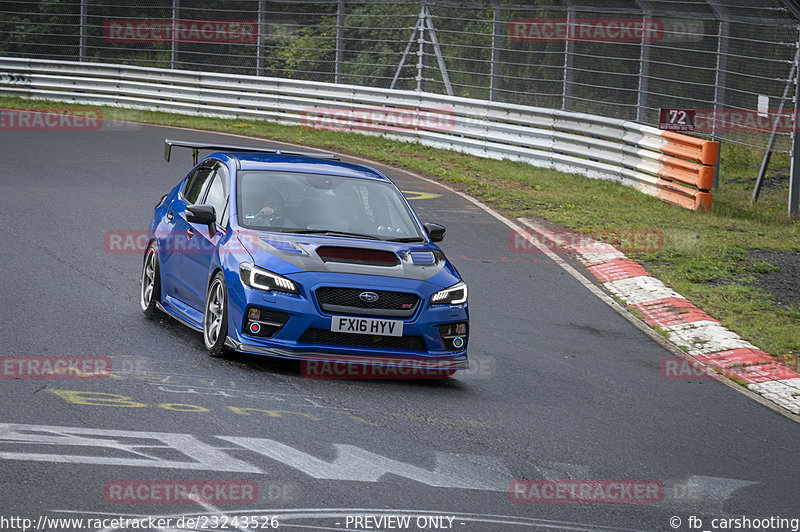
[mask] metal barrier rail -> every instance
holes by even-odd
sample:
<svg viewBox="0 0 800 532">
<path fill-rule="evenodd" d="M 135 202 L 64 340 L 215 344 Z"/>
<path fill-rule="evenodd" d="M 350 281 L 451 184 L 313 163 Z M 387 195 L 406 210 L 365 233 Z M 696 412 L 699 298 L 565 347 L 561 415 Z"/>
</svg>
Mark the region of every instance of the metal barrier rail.
<svg viewBox="0 0 800 532">
<path fill-rule="evenodd" d="M 711 207 L 710 187 L 720 143 L 669 132 L 633 122 L 587 114 L 424 93 L 284 79 L 96 63 L 0 58 L 0 94 L 28 98 L 229 118 L 262 119 L 316 128 L 376 134 L 490 158 L 520 160 L 536 166 L 617 182 L 692 210 Z"/>
</svg>

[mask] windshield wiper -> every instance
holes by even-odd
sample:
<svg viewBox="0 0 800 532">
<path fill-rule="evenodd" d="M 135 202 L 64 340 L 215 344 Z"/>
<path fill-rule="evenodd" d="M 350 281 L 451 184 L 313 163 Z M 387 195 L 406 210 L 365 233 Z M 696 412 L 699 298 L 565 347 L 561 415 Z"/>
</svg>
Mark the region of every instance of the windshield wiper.
<svg viewBox="0 0 800 532">
<path fill-rule="evenodd" d="M 292 233 L 301 234 L 318 234 L 336 236 L 340 236 L 356 238 L 361 238 L 375 240 L 383 240 L 373 235 L 364 234 L 348 232 L 326 229 L 318 230 L 310 229 L 306 229 L 302 230 L 291 231 Z"/>
<path fill-rule="evenodd" d="M 400 238 L 386 239 L 388 241 L 401 243 L 414 242 L 425 242 L 423 241 L 425 240 L 420 237 L 404 237 Z"/>
</svg>

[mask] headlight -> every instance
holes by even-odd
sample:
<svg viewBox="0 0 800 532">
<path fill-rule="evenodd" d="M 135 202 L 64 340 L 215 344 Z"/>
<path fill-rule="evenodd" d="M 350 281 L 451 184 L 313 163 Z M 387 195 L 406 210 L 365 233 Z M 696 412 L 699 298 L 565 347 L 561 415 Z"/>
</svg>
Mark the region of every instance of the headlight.
<svg viewBox="0 0 800 532">
<path fill-rule="evenodd" d="M 465 303 L 467 300 L 467 286 L 463 281 L 436 293 L 431 298 L 431 304 L 445 304 L 456 305 Z"/>
<path fill-rule="evenodd" d="M 266 291 L 273 290 L 298 294 L 298 290 L 294 282 L 286 278 L 256 266 L 251 263 L 244 262 L 240 264 L 240 277 L 243 283 L 253 288 Z"/>
</svg>

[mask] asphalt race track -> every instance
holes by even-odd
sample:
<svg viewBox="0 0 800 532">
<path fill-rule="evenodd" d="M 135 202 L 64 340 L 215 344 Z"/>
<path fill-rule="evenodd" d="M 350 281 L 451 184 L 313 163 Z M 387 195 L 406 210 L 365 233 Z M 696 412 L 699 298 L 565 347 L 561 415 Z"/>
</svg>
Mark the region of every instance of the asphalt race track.
<svg viewBox="0 0 800 532">
<path fill-rule="evenodd" d="M 274 516 L 285 530 L 399 529 L 387 521 L 353 521 L 353 515 L 411 517 L 410 530 L 446 528 L 458 530 L 709 530 L 713 517 L 799 518 L 800 462 L 798 425 L 717 381 L 664 380 L 659 362 L 671 354 L 634 327 L 543 254 L 509 250 L 509 227 L 456 194 L 399 170 L 379 166 L 407 192 L 422 220 L 440 222 L 449 230 L 442 246 L 470 286 L 472 369 L 446 381 L 395 380 L 381 381 L 316 380 L 302 377 L 296 364 L 243 356 L 220 360 L 206 356 L 201 336 L 167 317 L 153 323 L 144 318 L 137 302 L 142 255 L 107 249 L 107 233 L 145 230 L 155 204 L 190 168 L 190 152 L 175 150 L 172 164 L 163 160 L 163 138 L 208 139 L 255 145 L 258 141 L 169 128 L 132 125 L 111 130 L 79 132 L 0 132 L 0 153 L 4 161 L 0 194 L 2 302 L 0 317 L 1 355 L 110 356 L 114 374 L 102 379 L 1 379 L 0 447 L 3 518 L 93 518 L 171 516 Z M 507 491 L 513 479 L 595 479 L 656 482 L 664 488 L 658 499 L 635 503 L 514 502 Z M 233 481 L 258 486 L 258 498 L 247 505 L 203 502 L 123 504 L 108 494 L 108 485 L 130 481 Z M 693 515 L 704 527 L 688 528 Z M 12 525 L 0 523 L 0 530 L 23 530 Z"/>
</svg>

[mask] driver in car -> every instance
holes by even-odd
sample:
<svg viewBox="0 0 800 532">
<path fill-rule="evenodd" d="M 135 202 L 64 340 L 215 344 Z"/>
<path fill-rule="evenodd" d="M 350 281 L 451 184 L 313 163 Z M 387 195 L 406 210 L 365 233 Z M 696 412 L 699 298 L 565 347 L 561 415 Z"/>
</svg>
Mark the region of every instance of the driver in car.
<svg viewBox="0 0 800 532">
<path fill-rule="evenodd" d="M 268 194 L 264 202 L 264 206 L 255 216 L 255 221 L 257 225 L 272 227 L 297 227 L 293 222 L 285 217 L 285 202 L 282 196 L 278 191 Z"/>
</svg>

